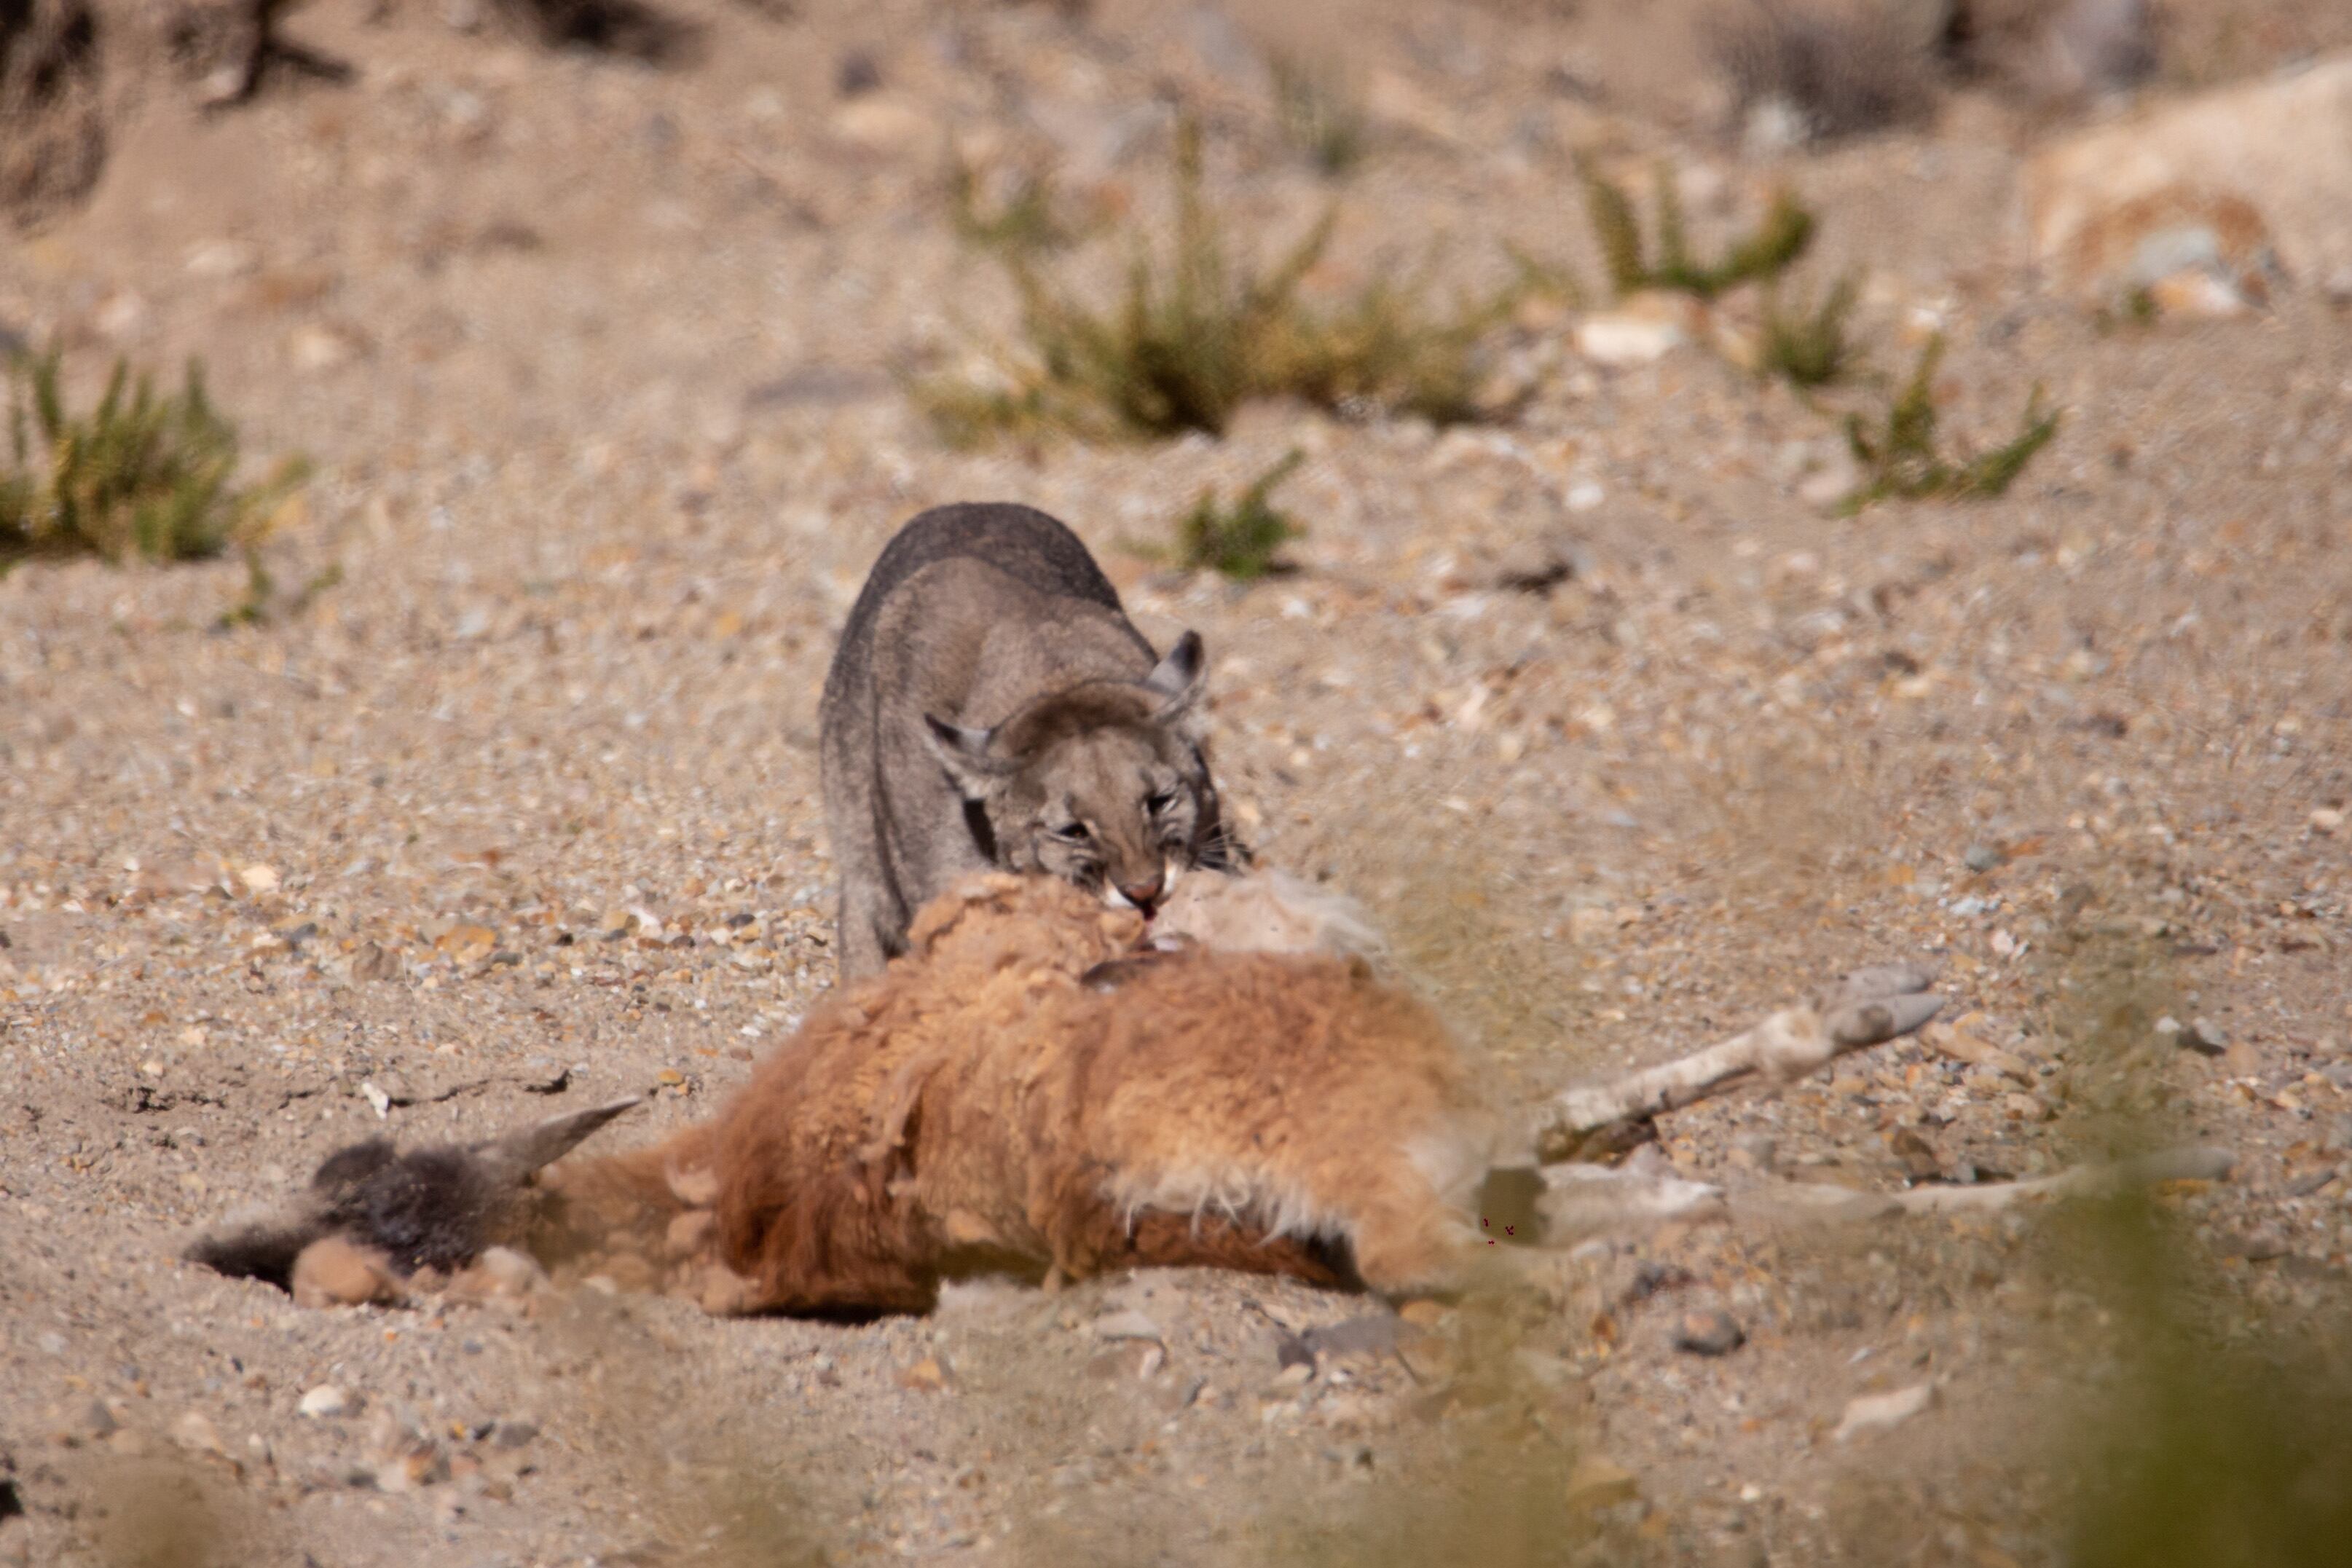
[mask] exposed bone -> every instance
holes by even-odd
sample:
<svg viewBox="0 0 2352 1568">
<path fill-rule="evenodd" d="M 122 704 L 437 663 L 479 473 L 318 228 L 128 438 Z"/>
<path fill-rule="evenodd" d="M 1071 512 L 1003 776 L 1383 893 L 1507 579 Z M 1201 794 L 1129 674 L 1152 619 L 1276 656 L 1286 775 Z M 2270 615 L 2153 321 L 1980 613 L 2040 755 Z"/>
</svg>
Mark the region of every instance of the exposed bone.
<svg viewBox="0 0 2352 1568">
<path fill-rule="evenodd" d="M 1605 1083 L 1573 1087 L 1558 1094 L 1538 1110 L 1534 1131 L 1538 1151 L 1547 1160 L 1564 1158 L 1609 1128 L 1643 1121 L 1723 1092 L 1754 1077 L 1786 1082 L 1818 1070 L 1843 1054 L 1885 1042 L 1921 1028 L 1940 1009 L 1941 998 L 1927 991 L 1933 976 L 1916 966 L 1874 967 L 1851 973 L 1813 1006 L 1782 1009 L 1738 1035 L 1692 1055 Z"/>
</svg>

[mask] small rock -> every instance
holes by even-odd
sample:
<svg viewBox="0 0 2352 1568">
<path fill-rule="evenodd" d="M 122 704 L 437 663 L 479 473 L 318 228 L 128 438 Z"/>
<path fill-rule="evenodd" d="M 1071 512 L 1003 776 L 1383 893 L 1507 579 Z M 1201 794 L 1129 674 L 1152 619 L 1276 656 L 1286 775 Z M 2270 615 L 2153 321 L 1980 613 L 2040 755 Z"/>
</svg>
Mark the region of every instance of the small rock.
<svg viewBox="0 0 2352 1568">
<path fill-rule="evenodd" d="M 509 1450 L 518 1449 L 530 1444 L 539 1435 L 540 1427 L 536 1423 L 523 1419 L 502 1418 L 494 1423 L 488 1438 L 493 1448 Z"/>
<path fill-rule="evenodd" d="M 100 1440 L 110 1437 L 121 1426 L 110 1410 L 101 1400 L 92 1399 L 85 1404 L 68 1423 L 68 1430 L 73 1437 L 93 1440 Z"/>
<path fill-rule="evenodd" d="M 1268 1383 L 1267 1387 L 1272 1391 L 1286 1393 L 1297 1390 L 1311 1380 L 1316 1374 L 1312 1363 L 1295 1363 L 1282 1367 Z"/>
<path fill-rule="evenodd" d="M 2266 1262 L 2286 1256 L 2293 1250 L 2283 1234 L 2268 1227 L 2233 1235 L 2222 1241 L 2220 1250 L 2224 1257 L 2241 1258 L 2249 1262 Z"/>
<path fill-rule="evenodd" d="M 187 254 L 184 267 L 190 277 L 204 278 L 226 278 L 245 276 L 256 270 L 259 264 L 258 251 L 248 242 L 227 239 L 215 239 L 196 244 Z"/>
<path fill-rule="evenodd" d="M 1566 1501 L 1570 1508 L 1583 1512 L 1632 1501 L 1639 1496 L 1640 1485 L 1634 1473 L 1602 1455 L 1588 1454 L 1580 1457 L 1571 1470 L 1566 1488 Z"/>
<path fill-rule="evenodd" d="M 1778 1153 L 1777 1140 L 1771 1134 L 1763 1133 L 1742 1134 L 1733 1141 L 1732 1153 L 1736 1161 L 1756 1170 L 1768 1172 L 1773 1169 Z"/>
<path fill-rule="evenodd" d="M 2320 833 L 2332 836 L 2344 829 L 2347 817 L 2344 810 L 2333 808 L 2323 807 L 2313 810 L 2309 814 L 2308 821 L 2311 827 Z"/>
<path fill-rule="evenodd" d="M 894 96 L 875 92 L 855 97 L 833 116 L 829 129 L 835 139 L 859 150 L 878 154 L 902 154 L 922 151 L 939 140 L 940 131 L 922 110 Z"/>
<path fill-rule="evenodd" d="M 1308 1353 L 1340 1359 L 1378 1356 L 1394 1353 L 1406 1336 L 1407 1325 L 1402 1318 L 1389 1312 L 1370 1312 L 1335 1324 L 1309 1330 L 1301 1337 Z"/>
<path fill-rule="evenodd" d="M 2208 1056 L 2220 1056 L 2227 1050 L 2227 1040 L 2223 1032 L 2208 1019 L 2200 1016 L 2193 1019 L 2179 1036 L 2179 1044 Z"/>
<path fill-rule="evenodd" d="M 329 1418 L 345 1414 L 354 1407 L 345 1390 L 332 1385 L 320 1385 L 310 1389 L 301 1397 L 298 1405 L 299 1415 L 313 1418 Z"/>
<path fill-rule="evenodd" d="M 1979 843 L 1969 846 L 1963 853 L 1962 862 L 1970 871 L 1980 873 L 1990 873 L 2002 865 L 2006 858 L 2000 850 L 1990 845 Z"/>
<path fill-rule="evenodd" d="M 1582 550 L 1571 541 L 1559 535 L 1549 534 L 1517 541 L 1502 550 L 1486 575 L 1487 586 L 1542 595 L 1558 584 L 1576 577 L 1583 570 Z"/>
<path fill-rule="evenodd" d="M 1930 1407 L 1934 1397 L 1933 1385 L 1925 1383 L 1887 1394 L 1857 1396 L 1848 1402 L 1832 1438 L 1842 1443 L 1858 1434 L 1898 1426 Z"/>
<path fill-rule="evenodd" d="M 845 52 L 838 59 L 835 70 L 835 86 L 837 93 L 844 98 L 854 98 L 877 90 L 884 83 L 878 61 L 869 50 L 854 48 Z"/>
<path fill-rule="evenodd" d="M 1173 1415 L 1190 1407 L 1196 1402 L 1206 1385 L 1205 1377 L 1194 1376 L 1190 1378 L 1178 1378 L 1154 1388 L 1150 1396 L 1150 1402 L 1163 1414 Z"/>
<path fill-rule="evenodd" d="M 360 343 L 352 334 L 333 327 L 319 323 L 308 323 L 295 329 L 288 339 L 288 357 L 299 371 L 316 372 L 336 368 L 351 361 L 359 352 Z"/>
<path fill-rule="evenodd" d="M 1744 1330 L 1729 1314 L 1718 1310 L 1698 1310 L 1683 1313 L 1676 1322 L 1673 1338 L 1675 1349 L 1709 1357 L 1726 1355 L 1745 1343 Z"/>
<path fill-rule="evenodd" d="M 1577 328 L 1576 340 L 1579 350 L 1590 361 L 1609 367 L 1632 367 L 1654 362 L 1689 340 L 1685 330 L 1674 320 L 1654 316 L 1615 312 L 1588 316 Z"/>
<path fill-rule="evenodd" d="M 1450 1315 L 1450 1310 L 1441 1302 L 1433 1300 L 1422 1299 L 1410 1301 L 1398 1309 L 1397 1315 L 1404 1322 L 1421 1329 L 1433 1329 L 1443 1324 Z"/>
<path fill-rule="evenodd" d="M 924 1358 L 900 1372 L 896 1380 L 898 1386 L 914 1392 L 933 1393 L 946 1392 L 951 1385 L 950 1371 L 942 1360 L 935 1355 Z"/>
<path fill-rule="evenodd" d="M 171 1438 L 175 1445 L 186 1451 L 227 1458 L 227 1449 L 216 1427 L 210 1418 L 201 1412 L 193 1410 L 184 1414 L 174 1421 L 170 1430 Z"/>
<path fill-rule="evenodd" d="M 1129 1309 L 1108 1313 L 1096 1320 L 1092 1327 L 1096 1337 L 1106 1340 L 1146 1340 L 1164 1343 L 1164 1334 L 1159 1324 L 1140 1312 Z"/>
<path fill-rule="evenodd" d="M 389 980 L 399 977 L 401 966 L 397 957 L 377 944 L 371 941 L 362 943 L 352 955 L 352 973 L 354 979 L 362 981 Z"/>
</svg>

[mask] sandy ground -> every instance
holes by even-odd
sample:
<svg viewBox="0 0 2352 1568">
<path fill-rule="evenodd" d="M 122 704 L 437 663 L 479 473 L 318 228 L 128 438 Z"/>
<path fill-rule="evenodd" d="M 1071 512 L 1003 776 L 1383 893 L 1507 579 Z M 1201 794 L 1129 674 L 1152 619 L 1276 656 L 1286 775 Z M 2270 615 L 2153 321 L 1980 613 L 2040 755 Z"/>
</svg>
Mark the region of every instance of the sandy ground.
<svg viewBox="0 0 2352 1568">
<path fill-rule="evenodd" d="M 1508 423 L 1452 431 L 1261 407 L 1221 442 L 948 451 L 896 379 L 1010 326 L 1010 295 L 945 220 L 941 137 L 1045 146 L 1108 196 L 1155 210 L 1166 131 L 1154 84 L 1208 106 L 1213 187 L 1274 236 L 1343 203 L 1327 289 L 1435 256 L 1447 286 L 1499 278 L 1503 241 L 1591 267 L 1569 160 L 1579 146 L 1670 152 L 1719 197 L 1697 219 L 1718 227 L 1776 172 L 1591 94 L 1589 37 L 1530 6 L 1385 12 L 1348 37 L 1380 116 L 1372 161 L 1334 188 L 1282 145 L 1248 35 L 1206 12 L 807 5 L 789 19 L 698 5 L 692 57 L 661 68 L 457 33 L 428 9 L 320 0 L 289 31 L 359 68 L 350 86 L 289 83 L 215 116 L 160 90 L 121 131 L 88 208 L 0 251 L 0 326 L 67 340 L 90 377 L 115 348 L 163 366 L 199 353 L 255 452 L 307 451 L 320 476 L 265 557 L 279 590 L 261 623 L 218 630 L 244 568 L 31 567 L 0 580 L 0 1562 L 484 1565 L 951 1559 L 992 1562 L 2047 1562 L 2063 1534 L 2067 1424 L 2097 1409 L 2079 1337 L 2114 1327 L 2080 1259 L 2037 1217 L 1794 1231 L 1710 1223 L 1537 1258 L 1540 1305 L 1450 1313 L 1434 1345 L 1281 1366 L 1291 1335 L 1384 1311 L 1362 1299 L 1184 1272 L 1093 1283 L 1059 1297 L 982 1283 L 921 1322 L 711 1322 L 676 1303 L 589 1295 L 526 1315 L 456 1305 L 319 1313 L 173 1260 L 189 1233 L 357 1136 L 461 1137 L 619 1092 L 656 1097 L 610 1137 L 641 1137 L 709 1111 L 828 984 L 831 876 L 817 804 L 814 708 L 836 625 L 887 533 L 926 504 L 1016 497 L 1064 516 L 1103 554 L 1147 633 L 1207 637 L 1218 766 L 1264 857 L 1367 899 L 1508 1099 L 1704 1043 L 1856 961 L 1934 961 L 1956 1030 L 1864 1055 L 1825 1080 L 1671 1118 L 1664 1146 L 1677 1170 L 1745 1192 L 1787 1177 L 1893 1191 L 1911 1174 L 2034 1174 L 2079 1158 L 2125 1125 L 2236 1150 L 2234 1180 L 2166 1195 L 2238 1310 L 2296 1314 L 2344 1293 L 2351 1146 L 2352 318 L 2305 290 L 2254 319 L 2115 330 L 2032 291 L 2015 260 L 2011 182 L 2030 128 L 1992 100 L 1959 99 L 1939 125 L 1789 164 L 1825 231 L 1810 278 L 1858 267 L 1885 374 L 1919 319 L 1945 323 L 1948 428 L 2000 434 L 2036 382 L 2067 412 L 2059 440 L 1998 503 L 1894 505 L 1833 520 L 1800 491 L 1838 448 L 1834 418 L 1696 348 L 1626 371 L 1580 361 L 1562 314 L 1524 317 L 1509 347 L 1535 395 Z M 1297 445 L 1297 574 L 1246 589 L 1164 573 L 1141 554 L 1207 485 L 1232 490 Z M 1569 538 L 1579 570 L 1546 595 L 1492 586 L 1501 550 Z M 1929 1384 L 1934 1406 L 1887 1432 L 1832 1437 L 1849 1399 Z M 1685 1312 L 1727 1311 L 1747 1342 L 1723 1357 L 1674 1348 Z M 856 49 L 883 86 L 845 100 L 835 78 Z"/>
</svg>

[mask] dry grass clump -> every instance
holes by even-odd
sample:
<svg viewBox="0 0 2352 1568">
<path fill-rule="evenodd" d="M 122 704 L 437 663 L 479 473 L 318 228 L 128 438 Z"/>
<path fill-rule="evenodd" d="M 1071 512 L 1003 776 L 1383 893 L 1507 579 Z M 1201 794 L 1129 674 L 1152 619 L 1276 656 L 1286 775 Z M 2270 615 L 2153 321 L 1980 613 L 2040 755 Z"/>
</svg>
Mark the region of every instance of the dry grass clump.
<svg viewBox="0 0 2352 1568">
<path fill-rule="evenodd" d="M 1334 68 L 1315 67 L 1289 55 L 1277 55 L 1270 60 L 1279 120 L 1286 139 L 1323 174 L 1336 179 L 1352 172 L 1370 152 L 1370 129 L 1366 112 L 1341 73 Z"/>
<path fill-rule="evenodd" d="M 1296 521 L 1270 503 L 1270 495 L 1303 461 L 1303 454 L 1294 449 L 1249 486 L 1230 509 L 1218 507 L 1213 491 L 1204 490 L 1191 512 L 1178 523 L 1174 559 L 1185 570 L 1211 570 L 1235 580 L 1253 580 L 1287 569 L 1276 555 L 1283 545 L 1305 532 Z"/>
<path fill-rule="evenodd" d="M 1925 344 L 1911 380 L 1892 402 L 1878 429 L 1869 429 L 1860 414 L 1847 416 L 1849 445 L 1870 478 L 1842 508 L 1849 516 L 1887 497 L 1991 498 L 2002 495 L 2031 460 L 2056 434 L 2061 415 L 2043 407 L 2038 384 L 2028 401 L 2019 434 L 1999 448 L 1958 461 L 1946 457 L 1938 448 L 1932 382 L 1946 346 L 1940 333 Z"/>
<path fill-rule="evenodd" d="M 1621 296 L 1651 289 L 1677 290 L 1708 300 L 1742 283 L 1769 281 L 1785 272 L 1810 246 L 1815 229 L 1814 216 L 1786 189 L 1777 192 L 1764 218 L 1755 230 L 1732 243 L 1717 261 L 1703 264 L 1691 255 L 1672 169 L 1661 162 L 1654 172 L 1654 196 L 1657 255 L 1653 260 L 1630 194 L 1584 159 L 1579 164 L 1589 214 L 1614 288 Z"/>
<path fill-rule="evenodd" d="M 947 177 L 950 220 L 959 238 L 978 248 L 1016 255 L 1033 255 L 1066 246 L 1081 236 L 1061 215 L 1059 195 L 1050 173 L 1025 172 L 1013 173 L 1001 191 L 987 191 L 988 181 L 967 161 L 959 156 L 950 158 Z"/>
<path fill-rule="evenodd" d="M 1851 275 L 1836 281 L 1811 308 L 1784 309 L 1777 287 L 1766 291 L 1762 323 L 1763 334 L 1759 366 L 1767 375 L 1779 375 L 1800 388 L 1809 389 L 1834 383 L 1849 375 L 1860 358 L 1859 347 L 1848 334 L 1847 325 L 1859 291 Z"/>
<path fill-rule="evenodd" d="M 1482 339 L 1503 319 L 1514 295 L 1433 314 L 1419 287 L 1377 280 L 1336 310 L 1319 311 L 1299 297 L 1304 276 L 1321 259 L 1334 229 L 1332 213 L 1263 273 L 1233 256 L 1220 219 L 1202 194 L 1198 131 L 1180 127 L 1175 162 L 1177 209 L 1172 246 L 1164 258 L 1138 246 L 1118 303 L 1102 311 L 1066 291 L 1018 251 L 999 250 L 1021 298 L 1025 354 L 989 386 L 953 377 L 918 384 L 915 395 L 950 441 L 967 444 L 998 434 L 1058 430 L 1089 437 L 1161 436 L 1194 430 L 1221 434 L 1235 410 L 1248 399 L 1288 394 L 1350 416 L 1412 413 L 1444 424 L 1476 418 Z"/>
<path fill-rule="evenodd" d="M 158 397 L 148 373 L 131 380 L 127 361 L 117 360 L 102 396 L 87 413 L 68 412 L 61 388 L 61 351 L 54 348 L 41 356 L 20 356 L 11 368 L 10 465 L 0 476 L 0 571 L 24 558 L 95 554 L 115 563 L 134 557 L 155 560 L 203 559 L 258 540 L 275 510 L 308 478 L 307 462 L 287 457 L 258 485 L 237 485 L 238 444 L 236 428 L 213 407 L 205 392 L 200 363 L 190 361 L 180 393 Z"/>
</svg>

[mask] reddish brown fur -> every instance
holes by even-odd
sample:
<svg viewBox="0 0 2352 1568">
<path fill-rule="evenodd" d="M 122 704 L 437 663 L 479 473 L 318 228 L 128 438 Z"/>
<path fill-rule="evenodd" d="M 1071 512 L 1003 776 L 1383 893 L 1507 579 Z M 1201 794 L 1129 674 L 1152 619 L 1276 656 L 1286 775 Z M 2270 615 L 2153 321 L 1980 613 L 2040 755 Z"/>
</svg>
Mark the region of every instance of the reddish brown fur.
<svg viewBox="0 0 2352 1568">
<path fill-rule="evenodd" d="M 827 1000 L 717 1120 L 655 1148 L 551 1171 L 568 1245 L 599 1260 L 638 1260 L 614 1277 L 687 1288 L 716 1310 L 852 1311 L 928 1309 L 941 1279 L 975 1267 L 1045 1272 L 1049 1282 L 1135 1264 L 1199 1264 L 1338 1281 L 1325 1248 L 1344 1241 L 1363 1282 L 1392 1292 L 1442 1286 L 1456 1263 L 1460 1217 L 1407 1147 L 1421 1145 L 1482 1169 L 1484 1125 L 1450 1040 L 1428 1011 L 1347 959 L 1202 951 L 1119 970 L 1116 987 L 1087 983 L 1090 970 L 1135 950 L 1142 920 L 1052 880 L 991 877 L 927 905 L 909 932 L 910 950 L 882 976 Z"/>
</svg>

